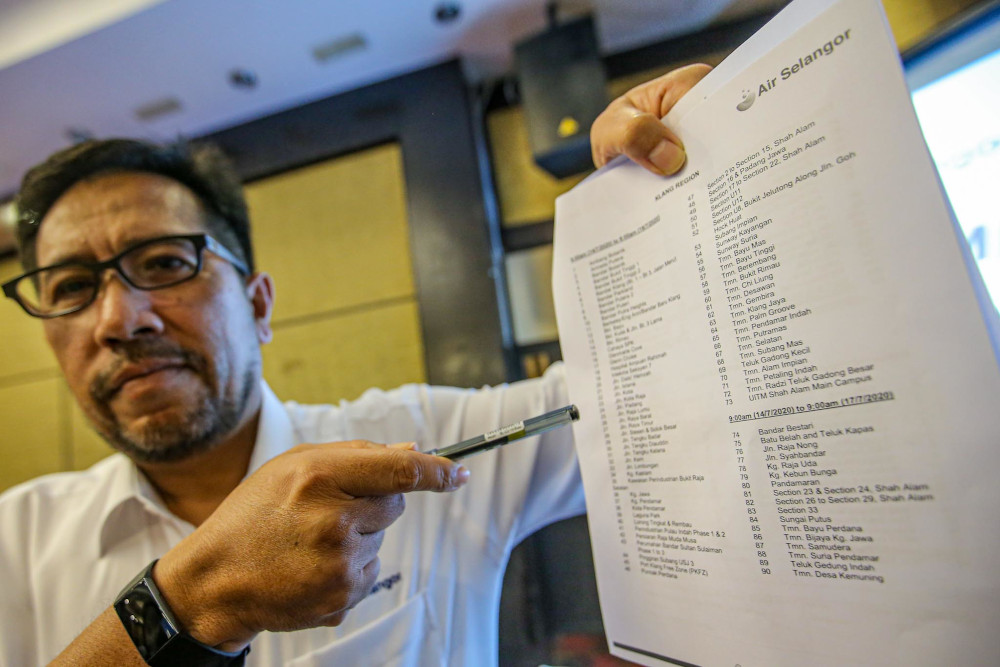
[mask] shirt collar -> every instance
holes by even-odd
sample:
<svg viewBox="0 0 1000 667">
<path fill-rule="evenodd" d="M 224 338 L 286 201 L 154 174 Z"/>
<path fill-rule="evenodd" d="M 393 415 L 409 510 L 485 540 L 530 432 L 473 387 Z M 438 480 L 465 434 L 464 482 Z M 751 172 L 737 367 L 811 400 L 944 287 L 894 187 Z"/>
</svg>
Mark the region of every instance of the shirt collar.
<svg viewBox="0 0 1000 667">
<path fill-rule="evenodd" d="M 98 535 L 98 555 L 103 558 L 118 543 L 147 526 L 155 519 L 180 521 L 166 509 L 152 485 L 133 462 L 122 454 L 116 454 L 100 464 L 108 467 L 108 480 L 105 486 L 105 501 L 102 507 Z M 262 404 L 253 453 L 248 467 L 247 476 L 254 472 L 270 459 L 293 447 L 296 443 L 295 432 L 290 419 L 283 405 L 267 384 L 262 380 Z"/>
<path fill-rule="evenodd" d="M 246 476 L 250 475 L 268 461 L 298 444 L 293 425 L 287 411 L 284 406 L 267 384 L 262 379 L 262 406 L 253 453 L 250 460 Z"/>
<path fill-rule="evenodd" d="M 105 487 L 105 501 L 101 511 L 100 528 L 98 532 L 98 556 L 103 557 L 119 543 L 148 523 L 148 519 L 144 519 L 144 515 L 157 515 L 164 516 L 166 512 L 152 486 L 131 460 L 122 454 L 116 453 L 107 462 L 99 464 L 109 466 L 110 477 Z"/>
</svg>

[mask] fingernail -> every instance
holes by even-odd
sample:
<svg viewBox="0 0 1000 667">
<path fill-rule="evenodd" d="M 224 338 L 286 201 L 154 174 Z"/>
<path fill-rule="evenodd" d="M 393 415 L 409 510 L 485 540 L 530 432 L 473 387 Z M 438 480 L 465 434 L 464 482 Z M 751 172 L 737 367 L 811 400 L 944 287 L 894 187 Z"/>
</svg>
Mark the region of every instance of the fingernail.
<svg viewBox="0 0 1000 667">
<path fill-rule="evenodd" d="M 654 149 L 649 153 L 648 158 L 658 169 L 666 175 L 670 175 L 675 173 L 680 170 L 686 160 L 686 155 L 683 148 L 665 139 L 660 141 Z"/>
<path fill-rule="evenodd" d="M 454 472 L 453 477 L 454 486 L 459 487 L 457 486 L 463 485 L 467 482 L 470 476 L 470 470 L 464 466 L 460 465 Z"/>
<path fill-rule="evenodd" d="M 389 445 L 389 447 L 394 449 L 411 450 L 416 450 L 416 442 L 400 442 Z"/>
</svg>

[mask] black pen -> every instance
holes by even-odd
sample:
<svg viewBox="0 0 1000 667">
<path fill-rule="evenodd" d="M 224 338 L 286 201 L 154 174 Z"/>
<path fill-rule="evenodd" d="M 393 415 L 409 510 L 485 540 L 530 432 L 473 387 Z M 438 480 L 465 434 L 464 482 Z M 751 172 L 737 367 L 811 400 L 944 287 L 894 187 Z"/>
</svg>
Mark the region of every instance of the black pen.
<svg viewBox="0 0 1000 667">
<path fill-rule="evenodd" d="M 453 445 L 428 451 L 429 454 L 456 460 L 503 445 L 516 440 L 540 434 L 552 429 L 568 424 L 579 419 L 579 411 L 575 405 L 569 405 L 547 413 L 497 429 Z"/>
</svg>

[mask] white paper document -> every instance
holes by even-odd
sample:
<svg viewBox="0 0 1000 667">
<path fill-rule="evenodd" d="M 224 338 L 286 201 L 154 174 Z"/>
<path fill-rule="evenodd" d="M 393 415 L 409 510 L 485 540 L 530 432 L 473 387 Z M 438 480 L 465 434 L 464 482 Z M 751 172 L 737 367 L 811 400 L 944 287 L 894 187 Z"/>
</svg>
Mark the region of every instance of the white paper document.
<svg viewBox="0 0 1000 667">
<path fill-rule="evenodd" d="M 679 176 L 663 179 L 621 162 L 582 183 L 557 202 L 554 279 L 558 324 L 573 399 L 583 416 L 575 428 L 587 499 L 600 597 L 609 644 L 616 655 L 647 665 L 997 665 L 1000 658 L 1000 373 L 983 306 L 992 310 L 950 214 L 916 122 L 893 44 L 878 0 L 798 0 L 687 95 L 666 120 L 685 142 L 689 161 Z"/>
</svg>

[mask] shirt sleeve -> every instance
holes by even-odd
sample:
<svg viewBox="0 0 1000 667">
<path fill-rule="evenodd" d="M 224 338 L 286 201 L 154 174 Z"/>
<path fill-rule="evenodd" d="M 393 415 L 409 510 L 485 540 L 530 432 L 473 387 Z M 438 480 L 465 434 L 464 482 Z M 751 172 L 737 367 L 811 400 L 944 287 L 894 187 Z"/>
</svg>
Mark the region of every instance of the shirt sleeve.
<svg viewBox="0 0 1000 667">
<path fill-rule="evenodd" d="M 487 529 L 491 543 L 505 554 L 524 538 L 550 523 L 583 513 L 585 509 L 581 479 L 574 448 L 572 427 L 561 427 L 538 436 L 517 441 L 462 461 L 472 473 L 461 507 L 476 523 Z M 426 420 L 427 442 L 420 443 L 423 449 L 446 446 L 569 404 L 563 364 L 555 364 L 540 378 L 476 390 L 433 387 L 423 387 L 421 401 Z"/>
</svg>

